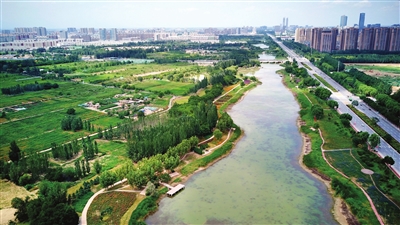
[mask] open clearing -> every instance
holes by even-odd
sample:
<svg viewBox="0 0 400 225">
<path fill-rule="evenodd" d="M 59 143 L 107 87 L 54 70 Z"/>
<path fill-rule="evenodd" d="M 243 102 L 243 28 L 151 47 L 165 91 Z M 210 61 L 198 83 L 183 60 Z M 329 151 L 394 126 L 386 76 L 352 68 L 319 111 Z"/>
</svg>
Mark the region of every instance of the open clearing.
<svg viewBox="0 0 400 225">
<path fill-rule="evenodd" d="M 25 199 L 26 196 L 30 196 L 31 198 L 35 198 L 36 195 L 26 190 L 24 187 L 18 186 L 11 182 L 6 180 L 0 180 L 0 197 L 1 195 L 0 202 L 0 209 L 9 208 L 11 207 L 11 201 L 14 197 L 18 197 L 24 199 Z"/>
</svg>

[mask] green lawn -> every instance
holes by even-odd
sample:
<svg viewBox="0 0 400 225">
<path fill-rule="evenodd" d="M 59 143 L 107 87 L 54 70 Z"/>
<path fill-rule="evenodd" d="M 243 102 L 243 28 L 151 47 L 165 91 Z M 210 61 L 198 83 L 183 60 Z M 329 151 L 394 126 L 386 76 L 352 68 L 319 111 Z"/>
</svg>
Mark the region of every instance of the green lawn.
<svg viewBox="0 0 400 225">
<path fill-rule="evenodd" d="M 88 201 L 94 194 L 94 193 L 90 191 L 90 192 L 87 193 L 79 199 L 72 204 L 73 208 L 74 206 L 75 211 L 80 212 L 82 212 L 85 206 Z"/>
</svg>

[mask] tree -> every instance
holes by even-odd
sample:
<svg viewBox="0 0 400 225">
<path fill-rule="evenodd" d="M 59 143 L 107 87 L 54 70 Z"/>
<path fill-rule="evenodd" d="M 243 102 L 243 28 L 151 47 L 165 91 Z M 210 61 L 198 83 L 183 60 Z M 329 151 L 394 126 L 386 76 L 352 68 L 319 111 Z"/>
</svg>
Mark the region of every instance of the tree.
<svg viewBox="0 0 400 225">
<path fill-rule="evenodd" d="M 15 141 L 15 140 L 10 143 L 9 159 L 14 162 L 16 162 L 20 160 L 21 155 L 21 151 L 19 147 L 17 145 Z"/>
<path fill-rule="evenodd" d="M 233 120 L 231 118 L 228 113 L 224 112 L 219 119 L 217 124 L 217 128 L 222 131 L 228 131 L 231 127 L 232 129 L 233 124 Z"/>
<path fill-rule="evenodd" d="M 6 118 L 6 112 L 4 111 L 2 111 L 0 118 Z"/>
<path fill-rule="evenodd" d="M 117 181 L 117 177 L 115 173 L 111 171 L 104 171 L 100 176 L 100 183 L 102 187 L 107 188 L 111 185 L 115 183 Z"/>
<path fill-rule="evenodd" d="M 25 201 L 20 198 L 16 197 L 12 199 L 11 203 L 13 208 L 17 209 L 17 210 L 14 214 L 19 222 L 23 222 L 28 220 L 29 219 L 26 204 L 29 198 L 28 196 L 26 200 L 27 201 Z"/>
<path fill-rule="evenodd" d="M 352 141 L 355 146 L 356 146 L 365 144 L 368 140 L 369 136 L 369 133 L 367 132 L 362 132 L 362 131 L 357 133 L 353 136 Z"/>
<path fill-rule="evenodd" d="M 330 108 L 335 109 L 339 106 L 337 101 L 332 100 L 328 100 L 327 103 L 327 104 Z"/>
<path fill-rule="evenodd" d="M 317 119 L 322 119 L 324 114 L 323 108 L 319 105 L 313 105 L 311 109 L 312 115 Z"/>
<path fill-rule="evenodd" d="M 347 113 L 344 113 L 340 115 L 339 118 L 342 119 L 348 120 L 351 121 L 352 120 L 352 116 L 351 115 Z"/>
<path fill-rule="evenodd" d="M 375 134 L 371 134 L 368 139 L 368 141 L 371 147 L 375 148 L 376 146 L 380 144 L 380 137 L 378 135 L 374 133 Z"/>
<path fill-rule="evenodd" d="M 325 99 L 329 98 L 332 93 L 328 89 L 321 87 L 319 87 L 315 89 L 315 95 L 321 99 L 325 100 Z"/>
<path fill-rule="evenodd" d="M 75 115 L 75 109 L 73 108 L 69 108 L 66 113 L 69 115 Z"/>
<path fill-rule="evenodd" d="M 352 103 L 353 106 L 358 106 L 359 104 L 357 100 L 353 100 Z"/>
<path fill-rule="evenodd" d="M 81 176 L 82 178 L 82 173 L 80 164 L 79 160 L 77 160 L 74 162 L 75 168 L 76 177 L 79 179 Z"/>
<path fill-rule="evenodd" d="M 96 173 L 99 174 L 101 173 L 102 167 L 101 162 L 100 164 L 99 160 L 96 159 L 93 165 L 94 168 Z"/>
<path fill-rule="evenodd" d="M 382 162 L 390 165 L 393 165 L 395 162 L 392 157 L 388 156 L 385 156 L 382 160 Z"/>
<path fill-rule="evenodd" d="M 219 129 L 215 129 L 213 133 L 214 137 L 218 140 L 220 140 L 221 139 L 223 134 Z"/>
<path fill-rule="evenodd" d="M 146 195 L 149 196 L 154 194 L 156 190 L 155 185 L 151 182 L 150 181 L 147 183 L 146 190 Z"/>
</svg>

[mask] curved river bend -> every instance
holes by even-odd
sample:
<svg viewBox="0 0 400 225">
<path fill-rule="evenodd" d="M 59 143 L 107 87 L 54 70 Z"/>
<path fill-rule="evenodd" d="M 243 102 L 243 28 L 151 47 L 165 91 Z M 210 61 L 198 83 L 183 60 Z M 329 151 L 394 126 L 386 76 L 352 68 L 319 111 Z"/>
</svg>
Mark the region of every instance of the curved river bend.
<svg viewBox="0 0 400 225">
<path fill-rule="evenodd" d="M 160 201 L 159 210 L 146 220 L 146 224 L 337 224 L 331 213 L 333 201 L 323 184 L 306 172 L 299 166 L 298 159 L 301 151 L 302 141 L 296 125 L 299 107 L 291 93 L 282 85 L 281 77 L 274 72 L 282 67 L 275 65 L 263 65 L 261 69 L 255 74 L 263 83 L 248 93 L 243 100 L 236 104 L 228 112 L 237 125 L 244 130 L 245 134 L 236 145 L 230 155 L 204 171 L 195 174 L 185 183 L 186 189 L 172 198 L 166 197 Z"/>
</svg>

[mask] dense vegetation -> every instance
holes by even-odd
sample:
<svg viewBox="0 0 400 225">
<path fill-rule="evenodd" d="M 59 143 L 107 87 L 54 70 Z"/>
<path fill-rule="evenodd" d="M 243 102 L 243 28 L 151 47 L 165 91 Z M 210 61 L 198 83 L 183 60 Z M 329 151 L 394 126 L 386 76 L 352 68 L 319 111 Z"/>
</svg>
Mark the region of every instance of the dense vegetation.
<svg viewBox="0 0 400 225">
<path fill-rule="evenodd" d="M 56 83 L 53 84 L 48 82 L 44 83 L 40 83 L 36 82 L 33 84 L 27 84 L 22 86 L 18 84 L 18 85 L 10 87 L 5 88 L 1 88 L 2 94 L 8 95 L 12 95 L 19 94 L 24 92 L 35 91 L 47 90 L 53 88 L 55 88 L 54 89 L 59 87 L 60 86 Z"/>
</svg>

